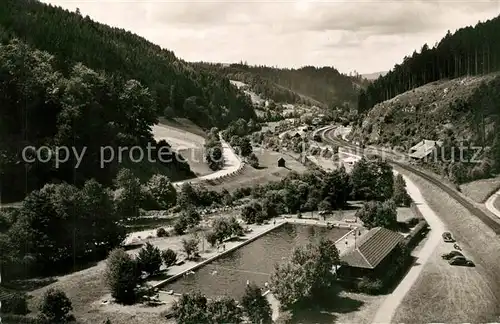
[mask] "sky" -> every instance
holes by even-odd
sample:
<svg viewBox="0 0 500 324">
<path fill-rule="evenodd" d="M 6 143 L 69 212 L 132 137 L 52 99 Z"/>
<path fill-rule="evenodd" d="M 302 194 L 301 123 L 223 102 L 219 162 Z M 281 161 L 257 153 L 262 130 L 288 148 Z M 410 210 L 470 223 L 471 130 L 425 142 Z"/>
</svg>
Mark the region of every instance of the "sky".
<svg viewBox="0 0 500 324">
<path fill-rule="evenodd" d="M 41 0 L 73 11 L 79 8 L 83 16 L 89 15 L 93 20 L 131 31 L 165 48 L 174 51 L 177 56 L 187 61 L 234 63 L 242 61 L 251 64 L 295 68 L 307 65 L 320 66 L 332 66 L 344 73 L 352 72 L 369 73 L 389 70 L 406 55 L 410 55 L 425 43 L 432 46 L 442 38 L 448 30 L 454 31 L 459 28 L 492 18 L 500 14 L 500 0 L 439 1 L 429 0 L 416 1 L 400 0 L 350 0 L 308 0 L 268 1 L 246 0 L 220 1 L 186 0 L 182 1 L 138 0 L 133 1 L 113 0 L 76 1 L 72 0 Z"/>
</svg>

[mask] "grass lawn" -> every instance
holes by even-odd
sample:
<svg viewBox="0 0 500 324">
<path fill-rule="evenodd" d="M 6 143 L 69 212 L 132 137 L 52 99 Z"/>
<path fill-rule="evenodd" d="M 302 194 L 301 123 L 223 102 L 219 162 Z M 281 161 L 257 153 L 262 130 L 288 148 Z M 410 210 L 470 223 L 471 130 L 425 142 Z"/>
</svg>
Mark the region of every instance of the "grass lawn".
<svg viewBox="0 0 500 324">
<path fill-rule="evenodd" d="M 497 191 L 500 187 L 500 176 L 498 177 L 474 181 L 460 186 L 462 193 L 479 203 L 484 203 L 487 199 L 490 196 Z"/>
<path fill-rule="evenodd" d="M 416 216 L 412 210 L 408 207 L 398 207 L 397 210 L 397 221 L 403 223 L 415 217 L 417 217 Z"/>
<path fill-rule="evenodd" d="M 320 309 L 304 309 L 299 311 L 295 311 L 292 319 L 290 323 L 294 324 L 311 323 L 320 323 L 324 324 L 331 323 L 348 323 L 367 324 L 372 323 L 373 318 L 384 299 L 385 295 L 372 296 L 364 294 L 360 294 L 341 291 L 338 295 L 334 296 L 328 301 L 328 305 Z"/>
<path fill-rule="evenodd" d="M 210 186 L 208 186 L 215 190 L 221 190 L 225 188 L 230 191 L 239 188 L 253 186 L 257 184 L 263 184 L 280 180 L 293 171 L 300 173 L 304 173 L 307 169 L 304 165 L 285 154 L 261 148 L 255 148 L 255 153 L 259 161 L 259 168 L 257 169 L 247 165 L 241 174 L 232 178 L 229 178 L 221 184 Z M 277 160 L 282 157 L 286 160 L 286 168 L 277 167 Z"/>
<path fill-rule="evenodd" d="M 458 244 L 462 247 L 464 255 L 474 261 L 476 268 L 452 267 L 441 259 L 440 254 L 451 251 L 452 246 L 442 243 L 428 262 L 414 285 L 410 290 L 397 310 L 393 321 L 398 323 L 457 322 L 494 322 L 499 319 L 494 317 L 500 310 L 500 305 L 498 301 L 500 297 L 500 242 L 497 236 L 478 219 L 446 194 L 419 177 L 404 172 L 420 189 L 428 204 L 444 222 L 457 240 Z"/>
</svg>

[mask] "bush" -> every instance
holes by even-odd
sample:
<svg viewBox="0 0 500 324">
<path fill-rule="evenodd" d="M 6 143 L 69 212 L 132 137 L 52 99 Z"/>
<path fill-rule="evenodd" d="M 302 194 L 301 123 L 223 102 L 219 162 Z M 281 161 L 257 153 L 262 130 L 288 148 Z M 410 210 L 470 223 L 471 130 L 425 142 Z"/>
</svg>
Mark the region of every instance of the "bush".
<svg viewBox="0 0 500 324">
<path fill-rule="evenodd" d="M 5 300 L 2 300 L 1 305 L 1 312 L 7 314 L 24 315 L 28 313 L 27 298 L 26 294 L 17 293 L 8 296 Z"/>
<path fill-rule="evenodd" d="M 190 259 L 194 257 L 198 254 L 199 250 L 199 241 L 197 238 L 193 237 L 194 238 L 187 239 L 183 239 L 182 242 L 184 252 L 186 253 L 187 259 Z"/>
<path fill-rule="evenodd" d="M 166 237 L 168 236 L 168 232 L 163 228 L 158 228 L 156 233 L 157 237 Z"/>
<path fill-rule="evenodd" d="M 183 235 L 187 229 L 187 224 L 184 218 L 183 217 L 179 217 L 174 224 L 174 232 L 178 235 Z"/>
<path fill-rule="evenodd" d="M 148 275 L 153 275 L 159 271 L 162 263 L 161 253 L 158 247 L 153 246 L 149 241 L 139 252 L 137 259 L 139 270 L 148 273 Z"/>
<path fill-rule="evenodd" d="M 169 249 L 162 251 L 161 256 L 161 257 L 166 267 L 169 267 L 175 264 L 177 260 L 177 256 L 176 252 L 171 249 Z"/>
<path fill-rule="evenodd" d="M 67 323 L 73 320 L 75 318 L 69 313 L 73 310 L 71 302 L 63 291 L 56 289 L 51 288 L 44 293 L 43 299 L 39 307 L 41 319 L 50 323 L 56 323 L 60 324 Z"/>
<path fill-rule="evenodd" d="M 140 280 L 140 273 L 138 270 L 137 262 L 128 254 L 122 249 L 115 249 L 110 254 L 107 260 L 107 268 L 105 276 L 107 284 L 110 288 L 112 297 L 115 298 L 118 303 L 127 304 L 133 304 L 136 300 L 136 287 Z"/>
<path fill-rule="evenodd" d="M 383 282 L 379 279 L 373 280 L 367 277 L 363 277 L 357 284 L 357 288 L 360 292 L 370 294 L 375 294 L 380 293 L 383 287 Z"/>
</svg>

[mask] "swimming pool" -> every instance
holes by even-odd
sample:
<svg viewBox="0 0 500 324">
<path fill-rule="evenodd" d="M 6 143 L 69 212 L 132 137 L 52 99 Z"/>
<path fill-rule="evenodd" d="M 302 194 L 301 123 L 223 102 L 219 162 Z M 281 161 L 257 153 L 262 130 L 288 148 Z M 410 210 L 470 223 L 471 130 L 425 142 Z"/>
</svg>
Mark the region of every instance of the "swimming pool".
<svg viewBox="0 0 500 324">
<path fill-rule="evenodd" d="M 327 227 L 287 223 L 266 234 L 242 247 L 228 253 L 198 269 L 194 274 L 182 277 L 166 285 L 165 290 L 172 290 L 176 293 L 186 293 L 192 291 L 198 291 L 210 298 L 225 295 L 238 299 L 243 296 L 247 281 L 256 283 L 264 289 L 264 283 L 268 282 L 276 264 L 288 258 L 295 246 L 303 245 L 320 238 L 326 238 L 336 241 L 349 232 L 349 228 L 339 228 L 327 229 Z"/>
</svg>

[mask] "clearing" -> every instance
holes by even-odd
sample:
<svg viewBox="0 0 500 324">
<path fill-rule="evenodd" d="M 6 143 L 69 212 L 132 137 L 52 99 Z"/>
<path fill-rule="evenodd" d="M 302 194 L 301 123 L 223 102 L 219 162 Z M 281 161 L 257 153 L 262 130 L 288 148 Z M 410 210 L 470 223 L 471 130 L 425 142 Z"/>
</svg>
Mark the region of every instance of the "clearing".
<svg viewBox="0 0 500 324">
<path fill-rule="evenodd" d="M 258 147 L 254 147 L 254 152 L 259 161 L 259 166 L 257 169 L 246 164 L 241 173 L 236 176 L 227 178 L 222 183 L 218 184 L 207 185 L 207 187 L 216 190 L 221 190 L 224 188 L 230 191 L 240 188 L 253 186 L 257 184 L 263 184 L 280 180 L 293 171 L 300 173 L 304 173 L 307 169 L 303 164 L 286 154 L 265 149 Z M 282 156 L 286 161 L 286 167 L 278 167 L 277 162 Z"/>
<path fill-rule="evenodd" d="M 213 172 L 204 161 L 204 148 L 205 138 L 199 135 L 200 133 L 200 129 L 196 130 L 193 125 L 179 123 L 175 127 L 170 125 L 175 125 L 175 121 L 168 121 L 168 125 L 163 123 L 153 126 L 152 131 L 154 136 L 157 141 L 161 140 L 165 140 L 171 145 L 173 150 L 181 154 L 189 165 L 191 169 L 198 177 L 213 173 Z"/>
</svg>

